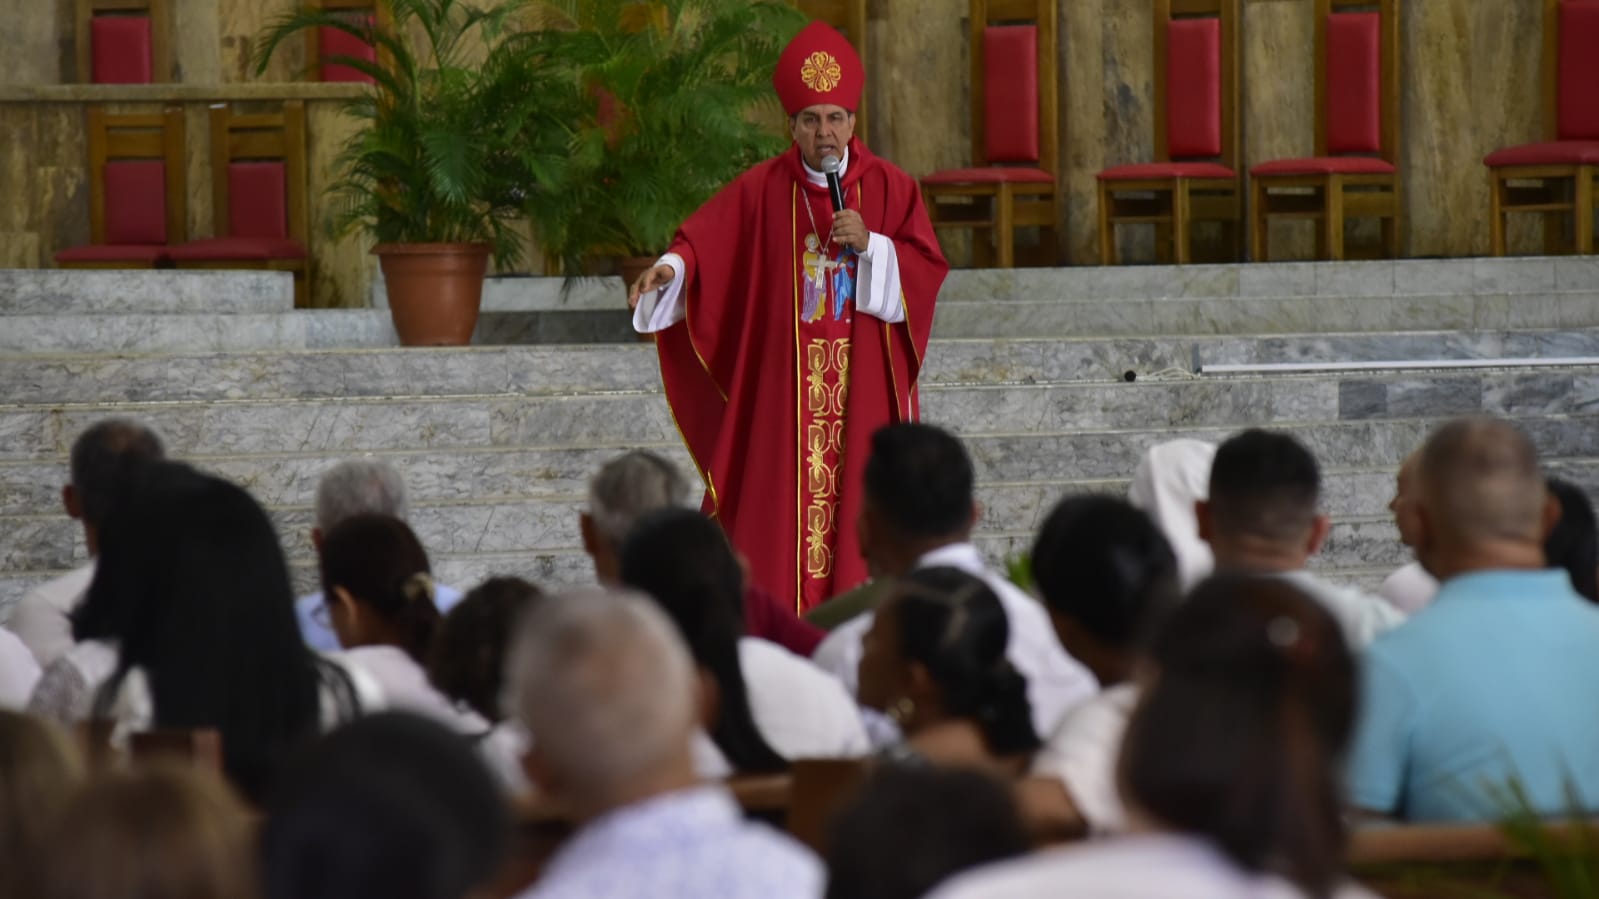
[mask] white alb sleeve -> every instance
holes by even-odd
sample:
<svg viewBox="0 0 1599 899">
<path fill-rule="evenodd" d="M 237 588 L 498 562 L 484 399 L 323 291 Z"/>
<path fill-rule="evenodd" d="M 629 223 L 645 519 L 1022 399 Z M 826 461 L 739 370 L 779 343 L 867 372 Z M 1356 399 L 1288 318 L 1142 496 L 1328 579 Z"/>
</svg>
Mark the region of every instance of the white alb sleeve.
<svg viewBox="0 0 1599 899">
<path fill-rule="evenodd" d="M 861 257 L 857 277 L 856 309 L 870 315 L 889 323 L 897 323 L 905 320 L 905 316 L 896 248 L 892 239 L 873 231 L 869 236 L 868 248 Z"/>
<path fill-rule="evenodd" d="M 677 253 L 666 253 L 654 264 L 669 265 L 673 270 L 673 279 L 664 286 L 641 295 L 633 317 L 633 326 L 638 333 L 645 334 L 659 332 L 683 320 L 686 314 L 682 297 L 684 280 L 685 262 Z"/>
</svg>

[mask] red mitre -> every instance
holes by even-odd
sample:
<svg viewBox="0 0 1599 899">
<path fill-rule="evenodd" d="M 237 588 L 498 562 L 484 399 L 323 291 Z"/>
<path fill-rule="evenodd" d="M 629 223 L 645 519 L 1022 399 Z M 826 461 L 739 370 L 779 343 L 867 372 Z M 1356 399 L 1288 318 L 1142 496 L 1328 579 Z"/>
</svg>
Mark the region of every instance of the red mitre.
<svg viewBox="0 0 1599 899">
<path fill-rule="evenodd" d="M 813 21 L 790 42 L 780 55 L 773 78 L 774 87 L 787 113 L 792 116 L 811 105 L 836 105 L 851 111 L 857 110 L 864 83 L 864 68 L 855 50 L 842 34 L 823 22 Z"/>
</svg>

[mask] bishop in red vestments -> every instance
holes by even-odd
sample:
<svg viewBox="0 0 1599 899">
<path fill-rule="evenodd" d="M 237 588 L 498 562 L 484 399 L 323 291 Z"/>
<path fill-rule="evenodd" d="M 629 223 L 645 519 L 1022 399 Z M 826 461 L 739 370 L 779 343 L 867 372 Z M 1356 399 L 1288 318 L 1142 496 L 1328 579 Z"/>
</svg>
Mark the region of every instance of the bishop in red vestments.
<svg viewBox="0 0 1599 899">
<path fill-rule="evenodd" d="M 823 23 L 812 23 L 782 52 L 773 82 L 789 117 L 795 146 L 741 174 L 683 223 L 668 253 L 629 290 L 637 331 L 656 334 L 662 378 L 674 418 L 706 485 L 705 510 L 718 518 L 735 546 L 750 560 L 754 581 L 801 612 L 867 578 L 856 535 L 864 468 L 873 430 L 917 417 L 916 383 L 931 329 L 936 294 L 948 270 L 913 179 L 853 138 L 854 114 L 865 80 L 860 60 L 843 36 Z M 845 208 L 835 214 L 823 170 L 828 156 L 839 162 Z"/>
</svg>

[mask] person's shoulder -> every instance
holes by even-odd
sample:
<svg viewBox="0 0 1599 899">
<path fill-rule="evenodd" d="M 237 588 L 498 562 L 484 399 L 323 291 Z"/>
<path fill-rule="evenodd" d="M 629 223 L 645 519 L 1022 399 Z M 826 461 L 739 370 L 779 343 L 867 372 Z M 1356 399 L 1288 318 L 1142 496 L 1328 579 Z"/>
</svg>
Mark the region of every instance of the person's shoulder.
<svg viewBox="0 0 1599 899">
<path fill-rule="evenodd" d="M 730 844 L 731 852 L 727 859 L 739 876 L 755 882 L 747 884 L 765 899 L 779 897 L 812 897 L 820 895 L 825 881 L 825 870 L 815 853 L 792 837 L 758 821 L 743 821 Z M 755 892 L 741 892 L 737 895 L 755 895 Z"/>
</svg>

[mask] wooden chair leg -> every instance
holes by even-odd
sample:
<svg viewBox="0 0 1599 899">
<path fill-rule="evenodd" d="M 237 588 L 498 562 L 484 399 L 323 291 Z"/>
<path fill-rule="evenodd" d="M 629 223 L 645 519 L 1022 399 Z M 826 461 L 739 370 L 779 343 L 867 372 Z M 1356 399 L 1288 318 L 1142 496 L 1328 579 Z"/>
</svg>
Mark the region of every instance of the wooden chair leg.
<svg viewBox="0 0 1599 899">
<path fill-rule="evenodd" d="M 1574 191 L 1573 215 L 1574 223 L 1574 251 L 1579 254 L 1590 254 L 1594 253 L 1595 166 L 1582 166 L 1577 169 Z"/>
<path fill-rule="evenodd" d="M 1269 240 L 1268 235 L 1269 219 L 1267 213 L 1267 191 L 1262 181 L 1258 179 L 1251 179 L 1251 193 L 1249 239 L 1251 251 L 1251 262 L 1269 262 Z"/>
<path fill-rule="evenodd" d="M 1191 261 L 1191 223 L 1189 219 L 1190 208 L 1189 197 L 1189 182 L 1183 179 L 1177 179 L 1172 188 L 1172 223 L 1173 257 L 1176 264 L 1185 265 Z"/>
<path fill-rule="evenodd" d="M 1490 219 L 1489 226 L 1490 254 L 1497 257 L 1506 256 L 1506 230 L 1507 224 L 1503 207 L 1503 197 L 1504 181 L 1496 170 L 1489 169 L 1490 189 Z"/>
<path fill-rule="evenodd" d="M 1106 182 L 1100 181 L 1098 188 L 1098 228 L 1100 265 L 1107 266 L 1117 264 L 1116 252 L 1115 227 L 1111 217 L 1112 192 Z"/>
<path fill-rule="evenodd" d="M 1324 219 L 1327 230 L 1327 258 L 1333 261 L 1341 261 L 1345 260 L 1344 217 L 1344 187 L 1341 175 L 1332 175 L 1327 180 L 1324 193 Z"/>
<path fill-rule="evenodd" d="M 996 200 L 995 239 L 997 246 L 999 268 L 1013 268 L 1015 263 L 1014 196 L 1009 184 L 1001 184 Z"/>
</svg>

